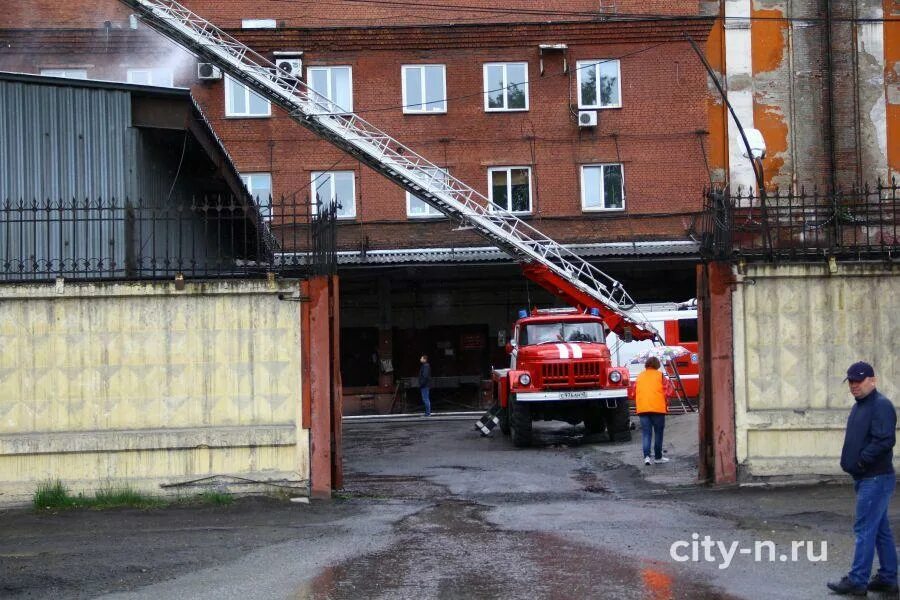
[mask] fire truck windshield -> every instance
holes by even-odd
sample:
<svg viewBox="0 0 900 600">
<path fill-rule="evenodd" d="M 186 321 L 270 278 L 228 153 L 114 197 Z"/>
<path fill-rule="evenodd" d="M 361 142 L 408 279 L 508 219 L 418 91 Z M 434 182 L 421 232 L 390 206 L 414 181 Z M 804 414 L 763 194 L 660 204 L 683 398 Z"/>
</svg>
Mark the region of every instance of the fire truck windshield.
<svg viewBox="0 0 900 600">
<path fill-rule="evenodd" d="M 601 324 L 594 322 L 565 322 L 561 323 L 537 323 L 525 325 L 521 330 L 519 344 L 522 346 L 564 342 L 577 342 L 598 343 L 605 339 Z"/>
</svg>

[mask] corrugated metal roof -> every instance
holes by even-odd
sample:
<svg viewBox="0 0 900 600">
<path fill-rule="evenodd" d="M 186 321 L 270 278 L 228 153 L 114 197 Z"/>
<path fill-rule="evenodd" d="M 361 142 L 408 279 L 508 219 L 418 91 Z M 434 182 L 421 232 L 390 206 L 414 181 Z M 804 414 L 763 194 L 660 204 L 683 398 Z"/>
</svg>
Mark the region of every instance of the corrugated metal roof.
<svg viewBox="0 0 900 600">
<path fill-rule="evenodd" d="M 459 248 L 430 248 L 371 250 L 364 253 L 358 251 L 346 252 L 338 252 L 338 264 L 343 265 L 392 265 L 434 263 L 457 263 L 504 262 L 512 260 L 508 255 L 494 247 L 463 247 Z M 563 245 L 569 250 L 584 258 L 615 257 L 644 258 L 666 256 L 675 256 L 688 258 L 698 256 L 700 245 L 692 241 L 682 241 L 674 240 L 624 243 L 580 244 Z"/>
</svg>

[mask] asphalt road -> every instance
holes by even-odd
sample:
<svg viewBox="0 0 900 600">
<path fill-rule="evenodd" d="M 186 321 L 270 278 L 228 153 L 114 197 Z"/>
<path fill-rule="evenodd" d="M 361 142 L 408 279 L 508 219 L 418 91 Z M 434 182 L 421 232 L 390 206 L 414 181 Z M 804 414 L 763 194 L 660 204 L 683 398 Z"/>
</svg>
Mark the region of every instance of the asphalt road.
<svg viewBox="0 0 900 600">
<path fill-rule="evenodd" d="M 275 499 L 247 498 L 227 507 L 62 512 L 51 514 L 9 509 L 0 513 L 0 598 L 330 598 L 574 598 L 828 598 L 824 583 L 845 573 L 852 553 L 851 519 L 853 496 L 849 485 L 714 489 L 695 484 L 696 415 L 669 417 L 667 445 L 669 464 L 643 466 L 637 440 L 621 445 L 585 439 L 580 430 L 552 423 L 541 428 L 541 447 L 517 450 L 498 432 L 491 438 L 480 438 L 469 421 L 433 419 L 399 423 L 345 423 L 346 487 L 334 500 L 302 505 Z M 791 557 L 791 541 L 813 542 L 812 561 L 803 547 Z M 900 506 L 895 502 L 891 512 L 896 531 L 900 528 Z M 707 535 L 712 545 L 708 557 L 701 543 Z"/>
</svg>

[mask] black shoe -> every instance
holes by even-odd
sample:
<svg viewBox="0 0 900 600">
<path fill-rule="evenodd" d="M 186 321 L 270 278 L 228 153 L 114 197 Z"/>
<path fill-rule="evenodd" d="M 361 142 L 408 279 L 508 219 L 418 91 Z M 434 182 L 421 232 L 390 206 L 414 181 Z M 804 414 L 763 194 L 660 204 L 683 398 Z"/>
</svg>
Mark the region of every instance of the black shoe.
<svg viewBox="0 0 900 600">
<path fill-rule="evenodd" d="M 871 580 L 868 585 L 868 591 L 898 594 L 900 589 L 896 583 L 892 584 L 885 581 L 876 575 Z"/>
<path fill-rule="evenodd" d="M 837 594 L 840 595 L 865 596 L 867 595 L 867 586 L 863 585 L 855 585 L 850 581 L 848 577 L 843 577 L 838 583 L 831 582 L 827 583 L 827 587 Z"/>
</svg>

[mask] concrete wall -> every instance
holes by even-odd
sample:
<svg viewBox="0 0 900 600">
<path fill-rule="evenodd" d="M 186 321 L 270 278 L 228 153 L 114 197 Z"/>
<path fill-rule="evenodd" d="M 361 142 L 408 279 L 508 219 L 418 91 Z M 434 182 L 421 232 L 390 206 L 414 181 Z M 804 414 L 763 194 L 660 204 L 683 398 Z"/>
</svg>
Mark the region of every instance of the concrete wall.
<svg viewBox="0 0 900 600">
<path fill-rule="evenodd" d="M 59 478 L 76 491 L 91 491 L 105 485 L 126 483 L 138 489 L 162 494 L 159 484 L 182 482 L 215 475 L 232 475 L 262 481 L 306 482 L 309 478 L 309 430 L 301 425 L 301 303 L 278 301 L 277 293 L 297 289 L 297 283 L 252 281 L 190 283 L 180 292 L 170 283 L 8 285 L 0 287 L 0 504 L 28 500 L 38 482 Z"/>
<path fill-rule="evenodd" d="M 873 363 L 879 380 L 878 389 L 900 406 L 900 319 L 900 269 L 895 265 L 838 264 L 833 273 L 824 265 L 748 265 L 736 279 L 733 296 L 735 428 L 738 475 L 742 480 L 757 476 L 799 476 L 840 474 L 839 459 L 847 416 L 854 401 L 843 380 L 847 366 L 858 359 Z"/>
</svg>

